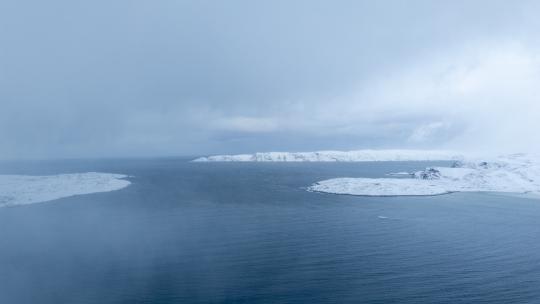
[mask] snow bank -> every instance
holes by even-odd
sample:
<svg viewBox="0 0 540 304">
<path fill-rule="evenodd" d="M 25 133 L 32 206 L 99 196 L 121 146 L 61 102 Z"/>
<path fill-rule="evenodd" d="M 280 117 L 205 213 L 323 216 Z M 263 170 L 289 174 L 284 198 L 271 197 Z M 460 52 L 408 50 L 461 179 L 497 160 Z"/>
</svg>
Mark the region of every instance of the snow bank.
<svg viewBox="0 0 540 304">
<path fill-rule="evenodd" d="M 406 178 L 339 178 L 327 180 L 316 183 L 307 189 L 311 191 L 339 194 L 374 196 L 430 195 L 443 194 L 453 192 L 499 192 L 540 194 L 540 157 L 522 154 L 515 154 L 498 157 L 488 161 L 471 160 L 456 162 L 453 167 L 435 167 L 405 175 L 401 172 L 398 176 L 410 176 Z"/>
<path fill-rule="evenodd" d="M 449 160 L 458 160 L 464 158 L 460 155 L 452 152 L 428 150 L 359 150 L 355 151 L 328 151 L 306 152 L 271 152 L 250 154 L 228 155 L 220 155 L 205 157 L 200 157 L 192 161 L 196 162 L 354 162 L 377 161 L 426 161 Z"/>
<path fill-rule="evenodd" d="M 44 176 L 8 175 L 0 175 L 0 207 L 38 203 L 76 195 L 104 192 L 118 190 L 128 186 L 131 182 L 124 180 L 127 176 L 119 174 L 99 173 L 91 172 L 89 173 L 63 174 L 58 175 Z"/>
<path fill-rule="evenodd" d="M 405 179 L 383 178 L 378 179 L 366 178 L 336 178 L 319 182 L 309 187 L 310 191 L 338 194 L 343 194 L 369 196 L 393 196 L 416 195 L 431 195 L 444 194 L 450 192 L 438 184 L 415 179 Z"/>
</svg>

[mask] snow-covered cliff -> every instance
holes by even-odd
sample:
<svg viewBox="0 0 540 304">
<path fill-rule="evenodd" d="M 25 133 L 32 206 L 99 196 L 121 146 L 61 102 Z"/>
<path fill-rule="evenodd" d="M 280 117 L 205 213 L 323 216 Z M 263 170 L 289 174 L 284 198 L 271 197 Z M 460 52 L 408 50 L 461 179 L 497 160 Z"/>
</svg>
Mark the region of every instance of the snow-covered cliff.
<svg viewBox="0 0 540 304">
<path fill-rule="evenodd" d="M 199 162 L 354 162 L 377 161 L 424 161 L 447 160 L 458 160 L 463 158 L 457 153 L 444 151 L 428 150 L 357 150 L 355 151 L 328 151 L 306 152 L 272 152 L 248 154 L 230 155 L 218 155 L 198 158 L 192 161 Z"/>
</svg>

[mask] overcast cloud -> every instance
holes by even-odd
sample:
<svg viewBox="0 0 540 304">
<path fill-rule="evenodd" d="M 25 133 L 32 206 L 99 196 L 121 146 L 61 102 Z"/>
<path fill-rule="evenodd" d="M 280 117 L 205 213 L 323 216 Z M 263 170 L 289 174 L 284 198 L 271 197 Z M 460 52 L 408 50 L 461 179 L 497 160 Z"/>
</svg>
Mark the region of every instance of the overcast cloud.
<svg viewBox="0 0 540 304">
<path fill-rule="evenodd" d="M 540 30 L 539 6 L 533 1 L 333 1 L 138 1 L 6 0 L 0 3 L 0 158 L 22 158 L 152 156 L 233 153 L 277 150 L 284 151 L 373 148 L 440 148 L 500 151 L 539 151 L 540 145 L 535 134 L 540 128 L 540 63 L 538 37 Z"/>
</svg>

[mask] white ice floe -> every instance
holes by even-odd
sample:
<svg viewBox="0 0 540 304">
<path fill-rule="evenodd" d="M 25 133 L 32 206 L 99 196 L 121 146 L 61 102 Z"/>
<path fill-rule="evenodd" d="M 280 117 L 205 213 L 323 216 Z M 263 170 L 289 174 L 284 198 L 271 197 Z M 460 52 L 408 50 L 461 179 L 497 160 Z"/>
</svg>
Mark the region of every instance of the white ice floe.
<svg viewBox="0 0 540 304">
<path fill-rule="evenodd" d="M 91 172 L 89 173 L 64 174 L 45 176 L 7 175 L 0 175 L 0 207 L 38 203 L 76 195 L 87 194 L 99 192 L 105 192 L 122 189 L 131 183 L 125 179 L 127 175 Z"/>
<path fill-rule="evenodd" d="M 417 172 L 410 173 L 410 178 L 338 178 L 321 181 L 307 188 L 311 191 L 339 194 L 374 196 L 434 195 L 455 192 L 496 192 L 540 194 L 540 157 L 531 155 L 518 154 L 495 157 L 490 160 L 470 160 L 458 161 L 451 167 L 433 167 Z M 401 172 L 398 176 L 404 176 Z"/>
<path fill-rule="evenodd" d="M 432 150 L 357 150 L 355 151 L 328 151 L 306 152 L 272 152 L 248 154 L 230 155 L 218 155 L 198 158 L 192 161 L 199 162 L 355 162 L 378 161 L 426 161 L 449 160 L 458 160 L 464 158 L 459 154 L 452 152 Z"/>
</svg>

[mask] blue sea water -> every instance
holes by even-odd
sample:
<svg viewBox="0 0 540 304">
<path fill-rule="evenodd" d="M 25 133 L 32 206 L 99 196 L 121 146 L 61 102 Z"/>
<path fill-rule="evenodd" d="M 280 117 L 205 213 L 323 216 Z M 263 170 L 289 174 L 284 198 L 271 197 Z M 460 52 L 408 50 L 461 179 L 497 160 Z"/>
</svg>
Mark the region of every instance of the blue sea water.
<svg viewBox="0 0 540 304">
<path fill-rule="evenodd" d="M 359 197 L 306 192 L 304 188 L 314 182 L 333 177 L 382 177 L 385 173 L 421 169 L 432 163 L 412 162 L 348 163 L 191 163 L 184 159 L 163 159 L 74 160 L 39 162 L 4 162 L 0 164 L 0 174 L 48 174 L 97 171 L 132 175 L 132 185 L 119 191 L 78 196 L 45 203 L 0 209 L 0 303 L 331 303 L 540 303 L 540 200 L 490 194 L 464 193 L 426 197 Z"/>
</svg>

